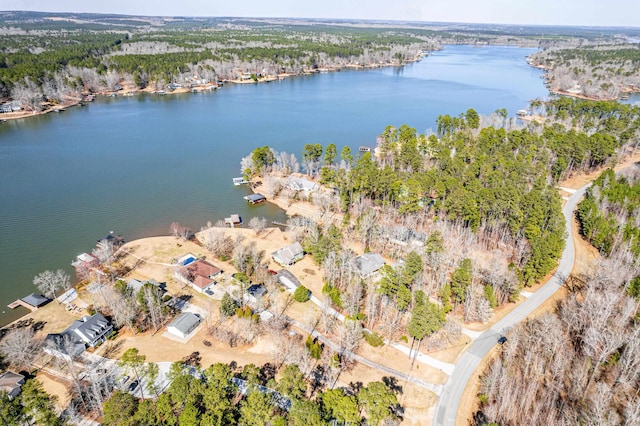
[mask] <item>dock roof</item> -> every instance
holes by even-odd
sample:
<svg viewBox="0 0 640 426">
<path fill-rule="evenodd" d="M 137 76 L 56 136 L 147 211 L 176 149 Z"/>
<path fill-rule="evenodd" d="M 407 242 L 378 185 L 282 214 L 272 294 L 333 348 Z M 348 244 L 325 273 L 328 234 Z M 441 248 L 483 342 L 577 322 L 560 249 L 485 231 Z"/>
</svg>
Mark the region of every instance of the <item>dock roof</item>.
<svg viewBox="0 0 640 426">
<path fill-rule="evenodd" d="M 266 197 L 263 195 L 259 193 L 253 193 L 255 194 L 250 194 L 244 197 L 244 199 L 250 202 L 254 203 L 266 200 Z"/>
<path fill-rule="evenodd" d="M 36 307 L 42 306 L 50 301 L 51 300 L 41 295 L 35 294 L 36 293 L 31 293 L 31 294 L 21 299 L 23 302 L 31 306 Z"/>
</svg>

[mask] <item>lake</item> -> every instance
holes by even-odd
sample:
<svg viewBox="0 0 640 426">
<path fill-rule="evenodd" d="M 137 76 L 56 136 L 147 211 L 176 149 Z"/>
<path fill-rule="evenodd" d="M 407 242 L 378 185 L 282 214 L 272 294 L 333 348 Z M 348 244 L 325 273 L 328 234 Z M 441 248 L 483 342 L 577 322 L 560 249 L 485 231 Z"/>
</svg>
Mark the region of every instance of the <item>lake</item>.
<svg viewBox="0 0 640 426">
<path fill-rule="evenodd" d="M 439 114 L 457 115 L 472 107 L 484 115 L 505 107 L 513 115 L 532 99 L 549 96 L 540 77 L 542 71 L 529 67 L 524 58 L 533 48 L 448 46 L 417 63 L 402 67 L 340 72 L 290 78 L 280 81 L 254 85 L 227 85 L 214 93 L 101 98 L 85 107 L 70 108 L 65 112 L 0 123 L 0 321 L 3 325 L 25 313 L 5 308 L 7 304 L 34 291 L 31 279 L 42 270 L 62 268 L 72 273 L 70 262 L 79 253 L 92 250 L 97 239 L 114 230 L 128 241 L 143 237 L 168 234 L 169 225 L 175 221 L 197 230 L 206 223 L 238 212 L 246 222 L 253 216 L 263 216 L 271 220 L 284 220 L 284 214 L 272 205 L 248 206 L 242 198 L 249 190 L 232 186 L 231 178 L 240 175 L 239 160 L 257 146 L 266 146 L 300 155 L 304 143 L 336 144 L 339 150 L 344 146 L 375 145 L 375 138 L 386 126 L 407 124 L 421 132 L 433 127 Z"/>
</svg>

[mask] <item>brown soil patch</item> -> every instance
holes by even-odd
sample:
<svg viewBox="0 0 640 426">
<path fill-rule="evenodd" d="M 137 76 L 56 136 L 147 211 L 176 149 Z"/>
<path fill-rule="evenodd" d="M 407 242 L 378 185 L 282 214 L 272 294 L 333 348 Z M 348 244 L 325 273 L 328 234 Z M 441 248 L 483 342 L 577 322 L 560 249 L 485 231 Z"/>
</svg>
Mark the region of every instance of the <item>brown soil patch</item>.
<svg viewBox="0 0 640 426">
<path fill-rule="evenodd" d="M 58 410 L 63 410 L 67 406 L 70 401 L 68 393 L 69 389 L 65 385 L 54 379 L 45 373 L 39 372 L 37 375 L 36 379 L 42 384 L 43 388 L 47 394 L 52 395 L 57 398 L 56 399 L 55 403 Z"/>
<path fill-rule="evenodd" d="M 432 424 L 434 408 L 437 400 L 437 396 L 429 391 L 419 386 L 383 373 L 379 371 L 363 365 L 356 364 L 353 369 L 342 373 L 339 378 L 338 385 L 348 387 L 351 383 L 355 384 L 360 383 L 364 385 L 374 381 L 382 381 L 386 377 L 391 377 L 394 385 L 400 387 L 401 391 L 397 395 L 398 401 L 404 409 L 404 421 L 400 424 L 407 425 L 428 425 Z"/>
<path fill-rule="evenodd" d="M 407 354 L 402 353 L 397 350 L 386 345 L 381 347 L 375 348 L 363 341 L 358 352 L 361 356 L 379 364 L 387 365 L 396 370 L 435 384 L 441 384 L 445 383 L 448 377 L 445 373 L 437 369 L 422 363 L 416 361 L 412 370 L 411 365 L 411 360 Z"/>
<path fill-rule="evenodd" d="M 444 349 L 435 351 L 422 351 L 423 353 L 441 361 L 453 364 L 457 363 L 456 362 L 463 352 L 472 341 L 470 337 L 462 333 L 462 336 L 454 343 Z"/>
<path fill-rule="evenodd" d="M 154 335 L 147 333 L 143 335 L 132 336 L 128 334 L 118 339 L 119 347 L 108 356 L 117 360 L 127 349 L 135 347 L 145 356 L 147 362 L 172 362 L 181 360 L 197 350 L 200 354 L 202 367 L 206 367 L 217 362 L 229 363 L 234 361 L 241 365 L 252 363 L 259 365 L 272 361 L 271 353 L 257 353 L 261 351 L 252 348 L 252 344 L 231 348 L 228 344 L 217 341 L 207 333 L 207 327 L 204 323 L 197 332 L 186 344 L 163 337 L 161 332 Z M 210 341 L 211 346 L 205 346 L 204 340 Z"/>
</svg>

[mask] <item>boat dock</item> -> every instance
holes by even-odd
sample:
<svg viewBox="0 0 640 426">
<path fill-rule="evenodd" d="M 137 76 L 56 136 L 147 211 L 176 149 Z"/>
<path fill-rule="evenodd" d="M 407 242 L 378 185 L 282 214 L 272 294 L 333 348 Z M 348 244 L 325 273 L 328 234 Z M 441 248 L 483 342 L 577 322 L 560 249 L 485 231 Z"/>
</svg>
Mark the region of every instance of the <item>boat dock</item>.
<svg viewBox="0 0 640 426">
<path fill-rule="evenodd" d="M 264 195 L 257 193 L 255 193 L 242 197 L 250 203 L 255 205 L 256 204 L 262 203 L 266 201 L 266 197 Z"/>
<path fill-rule="evenodd" d="M 245 179 L 242 177 L 237 177 L 232 179 L 233 183 L 235 186 L 239 186 L 245 184 L 249 184 L 250 182 L 250 181 Z"/>
<path fill-rule="evenodd" d="M 224 222 L 229 225 L 233 228 L 237 225 L 241 225 L 242 221 L 241 217 L 237 214 L 232 214 L 230 217 L 224 218 Z"/>
<path fill-rule="evenodd" d="M 7 305 L 10 309 L 14 309 L 21 306 L 33 312 L 37 310 L 42 306 L 50 302 L 50 299 L 33 293 L 21 299 L 19 299 Z"/>
</svg>

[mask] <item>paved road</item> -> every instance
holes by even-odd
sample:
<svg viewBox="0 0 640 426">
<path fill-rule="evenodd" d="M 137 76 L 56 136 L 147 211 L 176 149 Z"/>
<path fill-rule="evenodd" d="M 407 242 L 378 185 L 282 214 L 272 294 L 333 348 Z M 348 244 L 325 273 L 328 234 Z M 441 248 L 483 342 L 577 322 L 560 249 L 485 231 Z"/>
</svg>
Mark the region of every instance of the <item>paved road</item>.
<svg viewBox="0 0 640 426">
<path fill-rule="evenodd" d="M 575 258 L 575 250 L 571 226 L 573 217 L 573 213 L 580 199 L 590 184 L 574 192 L 568 199 L 563 209 L 566 225 L 567 238 L 566 245 L 558 266 L 557 271 L 549 281 L 536 292 L 529 297 L 519 306 L 489 329 L 480 335 L 460 358 L 456 364 L 454 371 L 445 385 L 437 406 L 435 421 L 436 426 L 455 425 L 456 417 L 464 390 L 468 382 L 472 377 L 481 361 L 496 344 L 500 336 L 528 316 L 559 289 L 572 270 Z"/>
</svg>

